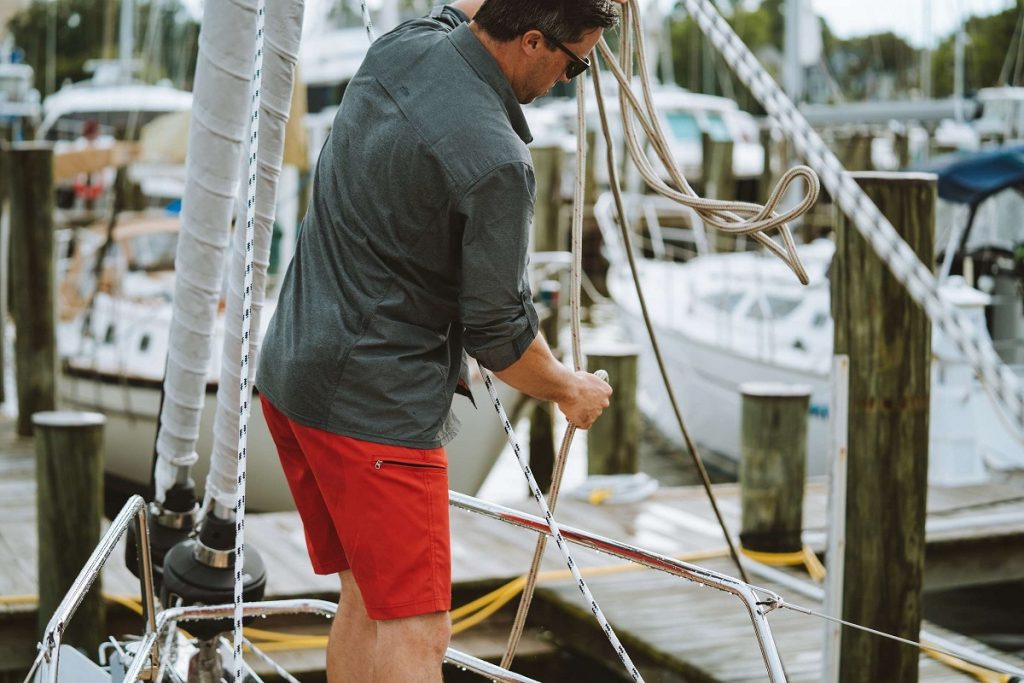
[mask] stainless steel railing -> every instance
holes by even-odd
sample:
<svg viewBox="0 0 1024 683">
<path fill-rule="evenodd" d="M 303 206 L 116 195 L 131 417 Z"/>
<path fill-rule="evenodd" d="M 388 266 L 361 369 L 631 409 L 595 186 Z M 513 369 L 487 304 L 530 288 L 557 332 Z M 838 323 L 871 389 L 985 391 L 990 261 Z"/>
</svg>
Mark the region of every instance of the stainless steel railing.
<svg viewBox="0 0 1024 683">
<path fill-rule="evenodd" d="M 144 632 L 138 654 L 129 667 L 123 680 L 133 683 L 159 661 L 159 634 L 169 623 L 185 619 L 214 619 L 231 618 L 234 605 L 178 607 L 156 612 L 153 583 L 153 570 L 148 537 L 147 506 L 140 496 L 133 496 L 114 520 L 46 626 L 36 663 L 39 667 L 41 682 L 58 683 L 59 650 L 64 630 L 130 524 L 136 524 L 136 541 L 140 567 L 140 591 L 143 603 Z M 568 526 L 561 526 L 563 535 L 570 542 L 732 594 L 740 600 L 749 614 L 770 679 L 776 683 L 787 680 L 766 616 L 768 612 L 783 605 L 783 599 L 774 592 L 753 587 L 734 578 L 628 544 Z M 540 533 L 550 533 L 549 525 L 541 518 L 452 491 L 449 504 L 455 507 Z M 244 616 L 262 616 L 306 613 L 334 616 L 338 605 L 322 600 L 296 599 L 248 603 L 243 606 Z M 449 648 L 445 661 L 494 680 L 513 683 L 538 683 L 531 679 Z"/>
<path fill-rule="evenodd" d="M 762 588 L 755 588 L 734 578 L 628 544 L 564 525 L 559 525 L 565 540 L 620 558 L 732 594 L 738 598 L 747 610 L 771 681 L 776 683 L 787 681 L 779 654 L 766 617 L 767 613 L 783 605 L 785 601 L 777 594 Z M 550 534 L 550 529 L 546 521 L 538 517 L 450 490 L 449 500 L 452 506 L 537 532 Z"/>
<path fill-rule="evenodd" d="M 136 543 L 140 565 L 140 592 L 143 602 L 143 617 L 145 624 L 145 637 L 156 636 L 156 622 L 152 562 L 149 543 L 146 504 L 142 497 L 133 495 L 113 521 L 59 605 L 45 628 L 36 663 L 39 667 L 40 680 L 50 683 L 58 683 L 59 651 L 64 630 L 92 586 L 100 576 L 100 572 L 131 523 L 136 525 Z M 138 656 L 140 670 L 147 662 L 152 663 L 159 656 L 155 645 Z M 33 675 L 34 667 L 26 681 Z"/>
</svg>

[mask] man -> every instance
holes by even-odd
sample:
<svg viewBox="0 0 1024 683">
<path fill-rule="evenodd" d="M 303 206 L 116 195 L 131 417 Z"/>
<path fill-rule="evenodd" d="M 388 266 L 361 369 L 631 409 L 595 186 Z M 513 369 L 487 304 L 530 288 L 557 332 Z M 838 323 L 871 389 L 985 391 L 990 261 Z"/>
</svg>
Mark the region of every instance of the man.
<svg viewBox="0 0 1024 683">
<path fill-rule="evenodd" d="M 327 669 L 330 682 L 440 682 L 441 662 L 450 637 L 450 563 L 445 445 L 458 429 L 449 411 L 455 390 L 467 391 L 464 349 L 508 384 L 539 399 L 554 401 L 569 421 L 586 430 L 607 406 L 612 389 L 592 374 L 571 372 L 554 358 L 539 331 L 526 274 L 528 230 L 533 214 L 535 182 L 527 144 L 532 139 L 521 106 L 587 69 L 584 57 L 618 16 L 610 0 L 457 0 L 378 39 L 348 87 L 318 164 L 311 205 L 263 347 L 257 381 L 266 416 L 303 523 L 314 571 L 341 575 L 340 609 L 330 632 Z"/>
</svg>

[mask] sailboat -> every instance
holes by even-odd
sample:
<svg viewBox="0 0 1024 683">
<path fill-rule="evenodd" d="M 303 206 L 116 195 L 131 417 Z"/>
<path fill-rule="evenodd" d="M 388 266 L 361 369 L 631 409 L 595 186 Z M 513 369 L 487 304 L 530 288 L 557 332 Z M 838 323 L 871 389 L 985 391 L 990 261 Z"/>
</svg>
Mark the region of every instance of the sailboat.
<svg viewBox="0 0 1024 683">
<path fill-rule="evenodd" d="M 687 388 L 679 397 L 696 439 L 714 452 L 723 469 L 736 469 L 740 456 L 741 383 L 776 382 L 806 385 L 812 388 L 807 443 L 808 475 L 826 473 L 833 329 L 828 274 L 835 246 L 828 238 L 797 247 L 811 281 L 805 288 L 796 284 L 782 263 L 759 252 L 710 253 L 699 217 L 645 196 L 631 196 L 627 209 L 632 225 L 644 225 L 650 240 L 649 255 L 638 263 L 642 288 L 649 293 L 649 309 L 666 355 L 666 361 L 674 386 Z M 1000 471 L 1024 469 L 1024 435 L 1014 426 L 956 348 L 937 327 L 933 329 L 933 345 L 929 482 L 948 486 L 981 483 Z M 594 207 L 611 265 L 607 282 L 612 297 L 625 316 L 627 331 L 645 329 L 623 249 L 611 195 L 603 195 Z M 939 196 L 976 207 L 985 200 L 998 199 L 1000 190 L 1019 182 L 1020 166 L 1008 167 L 1000 155 L 990 153 L 974 171 L 973 180 L 962 178 L 955 163 L 940 173 Z M 666 401 L 653 355 L 643 338 L 636 340 L 641 351 L 639 402 L 665 435 L 679 439 L 677 426 L 671 415 L 656 408 Z M 992 345 L 986 326 L 986 308 L 993 304 L 993 296 L 970 286 L 961 276 L 950 276 L 939 291 L 947 303 L 961 310 Z M 671 258 L 680 245 L 699 255 L 683 264 Z M 1008 310 L 1000 305 L 996 319 L 1005 319 Z M 957 237 L 962 231 L 952 233 L 952 250 L 956 250 Z M 1008 306 L 1009 315 L 1014 316 L 1020 304 Z M 979 187 L 980 177 L 992 186 Z M 956 215 L 946 206 L 942 215 Z M 688 229 L 662 226 L 685 224 Z M 1002 324 L 1016 326 L 1016 318 Z M 964 186 L 975 191 L 963 195 Z"/>
</svg>

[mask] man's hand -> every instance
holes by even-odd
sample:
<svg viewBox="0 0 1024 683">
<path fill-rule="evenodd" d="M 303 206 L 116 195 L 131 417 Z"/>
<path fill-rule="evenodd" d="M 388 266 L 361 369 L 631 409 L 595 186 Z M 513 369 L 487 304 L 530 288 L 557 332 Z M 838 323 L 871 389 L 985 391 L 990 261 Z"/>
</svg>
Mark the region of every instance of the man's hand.
<svg viewBox="0 0 1024 683">
<path fill-rule="evenodd" d="M 609 405 L 609 399 L 613 392 L 609 384 L 595 375 L 582 371 L 574 372 L 573 388 L 569 393 L 568 397 L 558 402 L 558 407 L 570 423 L 581 429 L 588 429 Z"/>
</svg>

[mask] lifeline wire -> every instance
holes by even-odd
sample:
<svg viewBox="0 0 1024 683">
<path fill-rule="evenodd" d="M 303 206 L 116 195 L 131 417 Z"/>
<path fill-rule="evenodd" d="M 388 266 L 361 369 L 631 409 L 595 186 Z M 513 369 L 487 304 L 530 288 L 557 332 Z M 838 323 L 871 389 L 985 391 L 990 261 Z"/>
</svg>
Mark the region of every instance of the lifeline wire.
<svg viewBox="0 0 1024 683">
<path fill-rule="evenodd" d="M 242 652 L 243 640 L 242 616 L 243 612 L 244 527 L 246 481 L 247 429 L 250 413 L 251 390 L 249 380 L 249 343 L 251 322 L 254 251 L 255 198 L 257 181 L 257 167 L 260 94 L 262 79 L 265 15 L 264 0 L 257 0 L 257 30 L 254 63 L 249 134 L 248 183 L 247 192 L 244 288 L 243 292 L 239 408 L 235 518 L 233 650 L 234 681 L 241 681 L 243 662 Z"/>
<path fill-rule="evenodd" d="M 771 602 L 764 603 L 770 610 L 777 607 L 791 610 L 805 615 L 812 616 L 887 639 L 915 647 L 926 653 L 935 653 L 950 657 L 999 675 L 1007 677 L 1007 683 L 1024 680 L 1020 672 L 1015 673 L 995 670 L 991 665 L 979 662 L 961 654 L 957 654 L 943 648 L 901 637 L 832 616 L 804 607 L 787 602 L 777 605 Z M 756 590 L 763 590 L 756 587 L 750 586 Z"/>
</svg>

